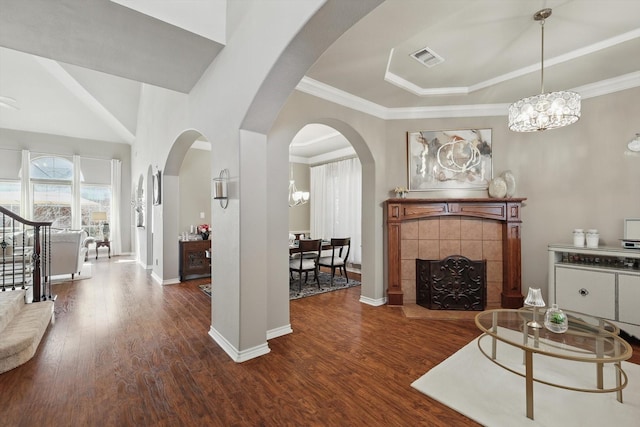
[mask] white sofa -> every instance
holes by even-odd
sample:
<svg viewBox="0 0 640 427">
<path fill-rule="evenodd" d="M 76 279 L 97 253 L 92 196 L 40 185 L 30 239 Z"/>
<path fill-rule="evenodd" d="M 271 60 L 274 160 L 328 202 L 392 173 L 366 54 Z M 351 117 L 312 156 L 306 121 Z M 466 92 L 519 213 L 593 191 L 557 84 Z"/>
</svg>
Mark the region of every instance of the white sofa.
<svg viewBox="0 0 640 427">
<path fill-rule="evenodd" d="M 64 231 L 56 232 L 52 230 L 50 240 L 51 247 L 50 254 L 50 276 L 70 274 L 73 280 L 75 274 L 80 274 L 86 254 L 88 249 L 84 241 L 89 237 L 84 230 L 76 231 Z"/>
<path fill-rule="evenodd" d="M 42 251 L 41 256 L 45 257 L 45 251 L 47 260 L 42 259 L 41 264 L 44 267 L 46 261 L 49 265 L 48 269 L 42 274 L 48 276 L 53 276 L 70 274 L 72 279 L 75 275 L 80 273 L 88 251 L 88 245 L 93 239 L 89 237 L 87 232 L 83 230 L 58 230 L 52 229 L 50 235 L 50 240 L 46 243 L 50 244 L 50 249 L 42 247 Z M 4 235 L 4 240 L 7 244 L 6 248 L 4 252 L 5 257 L 12 256 L 13 252 L 19 249 L 22 254 L 22 247 L 32 249 L 34 244 L 32 231 L 28 231 L 25 238 L 22 232 L 18 232 L 13 235 L 6 233 Z M 42 237 L 39 242 L 44 246 L 44 240 Z"/>
</svg>

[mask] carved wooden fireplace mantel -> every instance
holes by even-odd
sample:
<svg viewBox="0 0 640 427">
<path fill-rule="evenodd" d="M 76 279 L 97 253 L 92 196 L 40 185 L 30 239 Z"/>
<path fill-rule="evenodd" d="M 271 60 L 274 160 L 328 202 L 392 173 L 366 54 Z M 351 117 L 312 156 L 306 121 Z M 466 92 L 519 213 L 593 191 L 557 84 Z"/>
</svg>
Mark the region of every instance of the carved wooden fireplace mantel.
<svg viewBox="0 0 640 427">
<path fill-rule="evenodd" d="M 517 308 L 522 307 L 523 299 L 521 288 L 521 209 L 524 198 L 497 199 L 489 198 L 473 198 L 457 199 L 447 198 L 445 199 L 390 199 L 386 201 L 387 244 L 388 254 L 388 288 L 387 292 L 388 304 L 393 305 L 403 305 L 403 293 L 401 277 L 402 244 L 401 239 L 401 227 L 403 223 L 415 220 L 451 216 L 479 218 L 497 221 L 502 224 L 502 290 L 500 296 L 501 306 L 505 308 Z"/>
</svg>

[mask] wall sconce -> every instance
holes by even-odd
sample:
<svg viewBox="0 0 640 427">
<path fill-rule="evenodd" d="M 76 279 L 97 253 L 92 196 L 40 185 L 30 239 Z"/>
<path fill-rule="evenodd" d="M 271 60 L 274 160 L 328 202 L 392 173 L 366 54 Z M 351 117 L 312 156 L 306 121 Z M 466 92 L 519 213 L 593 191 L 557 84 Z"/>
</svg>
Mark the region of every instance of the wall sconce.
<svg viewBox="0 0 640 427">
<path fill-rule="evenodd" d="M 229 173 L 228 169 L 223 169 L 220 173 L 218 178 L 213 178 L 213 198 L 219 200 L 220 200 L 220 204 L 223 209 L 226 209 L 228 205 L 228 189 Z"/>
</svg>

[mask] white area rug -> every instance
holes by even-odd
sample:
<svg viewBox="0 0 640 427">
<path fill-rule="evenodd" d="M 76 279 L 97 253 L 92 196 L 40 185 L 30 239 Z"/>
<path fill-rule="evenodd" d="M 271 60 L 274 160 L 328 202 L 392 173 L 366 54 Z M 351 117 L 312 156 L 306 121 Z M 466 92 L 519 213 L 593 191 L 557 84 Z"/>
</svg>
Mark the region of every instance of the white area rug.
<svg viewBox="0 0 640 427">
<path fill-rule="evenodd" d="M 566 390 L 534 382 L 534 421 L 526 418 L 525 379 L 498 366 L 483 355 L 478 348 L 476 339 L 411 384 L 414 388 L 485 426 L 546 426 L 550 427 L 589 426 L 640 426 L 640 365 L 624 362 L 622 366 L 629 378 L 629 383 L 623 391 L 623 404 L 616 401 L 616 393 L 589 393 Z M 534 355 L 534 377 L 543 377 L 556 383 L 593 388 L 595 384 L 595 365 L 590 363 L 572 363 L 551 358 Z M 524 373 L 524 365 L 517 362 L 522 360 L 522 350 L 498 342 L 498 359 L 516 361 L 510 367 L 519 366 Z M 611 387 L 615 380 L 612 366 L 605 366 L 605 387 Z M 490 354 L 491 339 L 485 337 L 481 342 L 483 349 Z"/>
</svg>

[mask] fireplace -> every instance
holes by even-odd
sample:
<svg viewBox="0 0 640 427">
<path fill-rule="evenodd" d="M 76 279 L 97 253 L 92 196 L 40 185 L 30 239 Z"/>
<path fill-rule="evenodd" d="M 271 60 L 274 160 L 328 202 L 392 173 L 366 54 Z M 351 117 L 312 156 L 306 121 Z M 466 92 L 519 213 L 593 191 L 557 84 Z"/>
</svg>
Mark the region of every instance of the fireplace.
<svg viewBox="0 0 640 427">
<path fill-rule="evenodd" d="M 487 297 L 486 276 L 486 260 L 479 260 L 475 261 L 463 256 L 449 256 L 442 260 L 428 260 L 416 259 L 416 304 L 434 310 L 460 310 L 483 311 L 486 306 Z"/>
<path fill-rule="evenodd" d="M 416 259 L 440 260 L 458 254 L 474 260 L 487 260 L 487 308 L 517 308 L 522 306 L 523 300 L 521 289 L 521 209 L 524 198 L 499 199 L 495 198 L 471 198 L 461 199 L 448 198 L 444 199 L 390 199 L 386 201 L 385 218 L 386 222 L 387 280 L 387 299 L 390 306 L 416 302 Z"/>
</svg>

